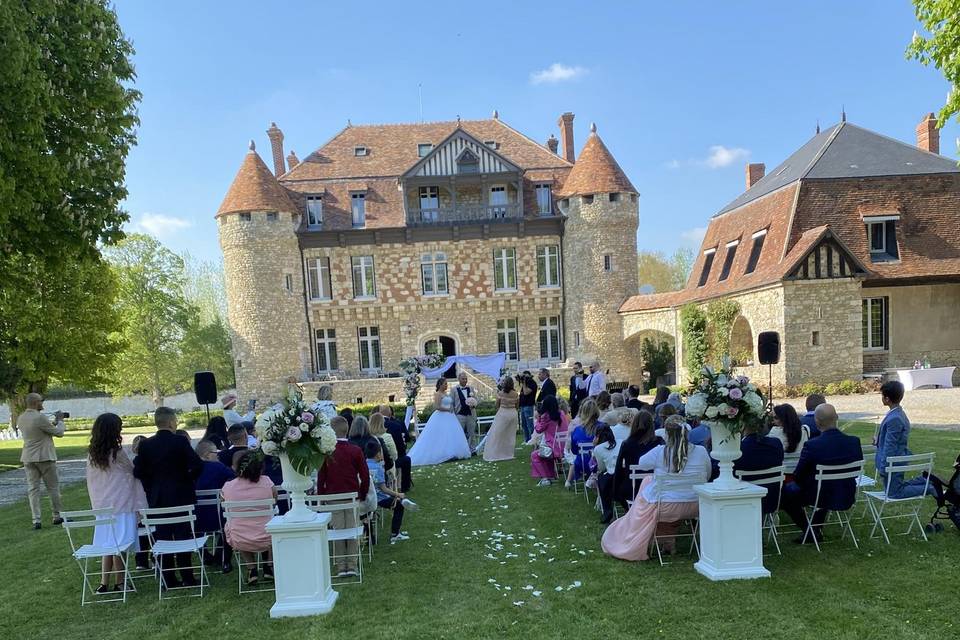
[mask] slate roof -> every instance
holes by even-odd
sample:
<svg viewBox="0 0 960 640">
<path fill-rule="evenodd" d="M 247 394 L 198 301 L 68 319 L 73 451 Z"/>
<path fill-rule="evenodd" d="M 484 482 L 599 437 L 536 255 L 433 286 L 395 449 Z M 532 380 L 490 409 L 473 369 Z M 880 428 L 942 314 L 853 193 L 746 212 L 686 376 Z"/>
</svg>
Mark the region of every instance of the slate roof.
<svg viewBox="0 0 960 640">
<path fill-rule="evenodd" d="M 287 192 L 280 184 L 251 145 L 251 148 L 244 160 L 217 212 L 217 216 L 229 213 L 234 213 L 266 210 L 288 212 L 298 212 L 299 210 L 292 202 Z"/>
<path fill-rule="evenodd" d="M 561 197 L 568 197 L 572 195 L 588 195 L 598 193 L 638 193 L 597 133 L 593 126 L 591 133 L 572 169 L 564 182 L 562 189 L 557 195 Z"/>
</svg>

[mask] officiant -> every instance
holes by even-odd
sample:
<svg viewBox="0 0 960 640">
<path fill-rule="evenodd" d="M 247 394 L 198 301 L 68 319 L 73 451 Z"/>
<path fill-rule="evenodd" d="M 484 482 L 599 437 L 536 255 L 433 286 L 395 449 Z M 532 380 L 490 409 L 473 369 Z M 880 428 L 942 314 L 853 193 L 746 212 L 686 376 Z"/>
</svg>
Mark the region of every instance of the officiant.
<svg viewBox="0 0 960 640">
<path fill-rule="evenodd" d="M 468 384 L 468 377 L 465 371 L 461 371 L 458 376 L 458 386 L 454 387 L 450 394 L 453 401 L 453 411 L 464 430 L 468 442 L 473 448 L 477 422 L 477 414 L 476 407 L 478 402 L 475 391 Z"/>
</svg>

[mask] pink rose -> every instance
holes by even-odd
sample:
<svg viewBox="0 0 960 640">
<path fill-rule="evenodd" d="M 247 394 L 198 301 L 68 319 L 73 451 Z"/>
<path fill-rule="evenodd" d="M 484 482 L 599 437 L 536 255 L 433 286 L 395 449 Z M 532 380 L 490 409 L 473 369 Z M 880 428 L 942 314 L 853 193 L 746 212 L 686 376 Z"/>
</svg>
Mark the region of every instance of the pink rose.
<svg viewBox="0 0 960 640">
<path fill-rule="evenodd" d="M 301 430 L 297 427 L 291 427 L 286 430 L 285 438 L 290 441 L 294 442 L 298 441 L 301 437 Z"/>
<path fill-rule="evenodd" d="M 727 412 L 728 416 L 728 417 L 732 418 L 736 416 L 739 412 L 739 409 L 735 407 L 731 406 L 732 407 L 729 407 Z"/>
<path fill-rule="evenodd" d="M 743 393 L 741 389 L 737 388 L 732 388 L 729 392 L 729 397 L 734 400 L 741 400 L 743 397 Z"/>
<path fill-rule="evenodd" d="M 312 424 L 314 421 L 314 415 L 309 412 L 303 412 L 301 416 L 301 421 L 308 424 Z"/>
</svg>

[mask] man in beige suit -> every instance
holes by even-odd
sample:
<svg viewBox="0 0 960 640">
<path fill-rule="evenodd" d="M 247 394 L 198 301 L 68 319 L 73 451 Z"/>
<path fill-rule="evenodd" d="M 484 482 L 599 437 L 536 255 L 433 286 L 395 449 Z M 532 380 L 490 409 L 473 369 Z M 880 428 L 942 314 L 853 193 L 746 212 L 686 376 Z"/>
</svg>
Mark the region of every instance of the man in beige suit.
<svg viewBox="0 0 960 640">
<path fill-rule="evenodd" d="M 56 464 L 57 457 L 52 437 L 63 437 L 65 429 L 62 412 L 56 411 L 54 423 L 42 412 L 43 400 L 39 394 L 31 393 L 26 396 L 26 410 L 18 417 L 17 426 L 23 438 L 23 445 L 21 460 L 25 468 L 28 487 L 28 497 L 34 529 L 41 529 L 41 505 L 40 501 L 41 481 L 45 485 L 50 496 L 53 509 L 53 525 L 62 524 L 61 511 L 61 501 Z"/>
</svg>

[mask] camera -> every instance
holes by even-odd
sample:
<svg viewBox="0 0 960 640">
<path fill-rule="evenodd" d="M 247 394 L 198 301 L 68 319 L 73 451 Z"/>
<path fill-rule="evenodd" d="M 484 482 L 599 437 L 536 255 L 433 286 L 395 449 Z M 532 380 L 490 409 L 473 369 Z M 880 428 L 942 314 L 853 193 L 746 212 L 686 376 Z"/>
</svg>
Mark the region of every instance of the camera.
<svg viewBox="0 0 960 640">
<path fill-rule="evenodd" d="M 63 419 L 67 419 L 71 417 L 70 413 L 65 411 L 61 411 L 60 414 Z M 48 417 L 53 418 L 56 416 L 56 412 L 45 413 Z"/>
</svg>

